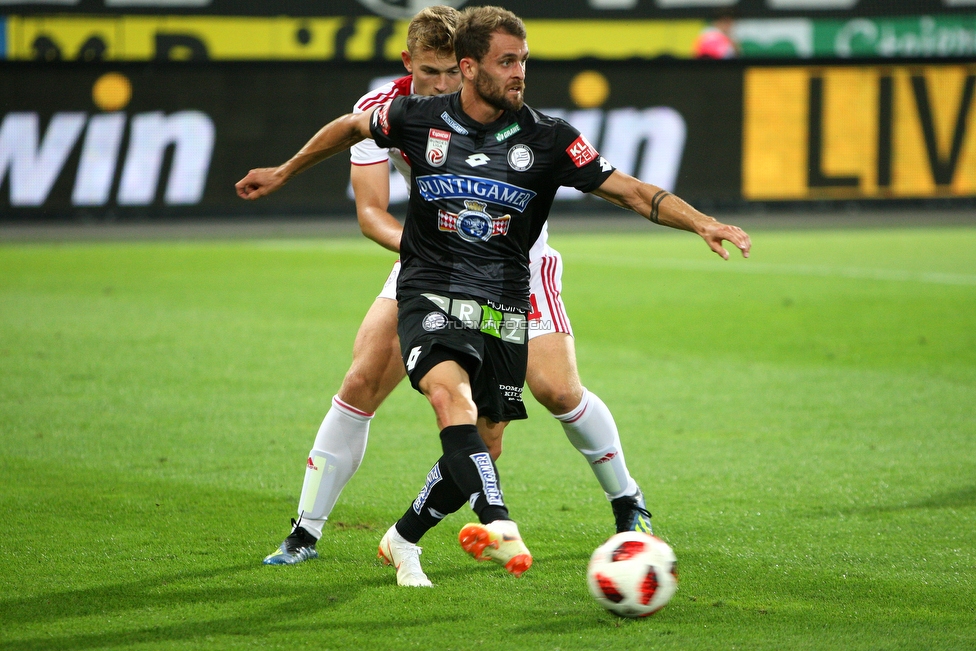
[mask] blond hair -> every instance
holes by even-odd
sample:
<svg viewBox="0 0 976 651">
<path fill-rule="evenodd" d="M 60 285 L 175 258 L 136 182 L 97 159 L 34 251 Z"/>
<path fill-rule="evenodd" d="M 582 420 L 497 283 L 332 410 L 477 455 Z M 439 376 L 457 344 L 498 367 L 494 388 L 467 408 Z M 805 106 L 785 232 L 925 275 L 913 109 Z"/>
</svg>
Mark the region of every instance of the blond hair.
<svg viewBox="0 0 976 651">
<path fill-rule="evenodd" d="M 407 38 L 407 48 L 412 54 L 424 50 L 429 50 L 441 55 L 452 55 L 454 51 L 454 38 L 460 14 L 455 8 L 441 5 L 427 7 L 416 14 L 409 24 Z"/>
</svg>

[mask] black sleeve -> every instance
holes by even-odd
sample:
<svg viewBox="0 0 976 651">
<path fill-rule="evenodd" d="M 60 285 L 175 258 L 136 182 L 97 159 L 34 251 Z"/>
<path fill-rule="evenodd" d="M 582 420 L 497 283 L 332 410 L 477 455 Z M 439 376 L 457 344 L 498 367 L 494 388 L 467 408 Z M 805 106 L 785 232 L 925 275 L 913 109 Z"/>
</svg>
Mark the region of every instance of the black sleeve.
<svg viewBox="0 0 976 651">
<path fill-rule="evenodd" d="M 409 97 L 405 96 L 400 96 L 381 106 L 373 112 L 370 123 L 370 130 L 373 139 L 380 148 L 401 148 L 402 129 L 405 119 Z"/>
<path fill-rule="evenodd" d="M 557 120 L 556 131 L 556 156 L 554 178 L 559 185 L 573 187 L 583 192 L 591 192 L 600 187 L 613 172 L 615 167 L 605 160 L 579 131 L 563 120 Z"/>
</svg>

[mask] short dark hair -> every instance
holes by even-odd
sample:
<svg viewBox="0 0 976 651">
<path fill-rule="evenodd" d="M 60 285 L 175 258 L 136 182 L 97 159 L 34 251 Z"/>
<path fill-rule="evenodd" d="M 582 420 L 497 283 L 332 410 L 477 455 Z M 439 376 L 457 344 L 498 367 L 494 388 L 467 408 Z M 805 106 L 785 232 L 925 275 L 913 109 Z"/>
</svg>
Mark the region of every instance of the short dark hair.
<svg viewBox="0 0 976 651">
<path fill-rule="evenodd" d="M 407 44 L 408 51 L 414 54 L 421 50 L 430 50 L 445 56 L 454 54 L 454 37 L 460 14 L 455 8 L 439 5 L 425 8 L 418 13 L 408 25 Z"/>
<path fill-rule="evenodd" d="M 470 7 L 462 11 L 455 37 L 454 47 L 458 61 L 468 57 L 480 62 L 489 51 L 491 36 L 498 31 L 523 39 L 527 38 L 524 24 L 520 18 L 510 11 L 496 6 L 481 6 L 479 7 Z"/>
</svg>

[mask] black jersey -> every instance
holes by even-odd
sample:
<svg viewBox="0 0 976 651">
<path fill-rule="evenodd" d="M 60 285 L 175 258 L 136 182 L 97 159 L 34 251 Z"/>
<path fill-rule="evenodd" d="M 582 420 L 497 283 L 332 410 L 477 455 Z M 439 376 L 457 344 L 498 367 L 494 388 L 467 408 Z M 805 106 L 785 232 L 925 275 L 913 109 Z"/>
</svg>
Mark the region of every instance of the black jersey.
<svg viewBox="0 0 976 651">
<path fill-rule="evenodd" d="M 560 119 L 549 117 L 524 105 L 518 112 L 506 111 L 499 120 L 485 126 L 471 119 L 460 108 L 460 93 L 432 97 L 412 96 L 399 97 L 374 112 L 371 124 L 372 137 L 380 147 L 396 147 L 405 154 L 411 166 L 411 186 L 409 206 L 400 245 L 401 266 L 397 298 L 430 291 L 465 295 L 529 310 L 529 249 L 539 236 L 559 186 L 571 186 L 585 192 L 597 189 L 614 170 L 573 126 Z"/>
</svg>

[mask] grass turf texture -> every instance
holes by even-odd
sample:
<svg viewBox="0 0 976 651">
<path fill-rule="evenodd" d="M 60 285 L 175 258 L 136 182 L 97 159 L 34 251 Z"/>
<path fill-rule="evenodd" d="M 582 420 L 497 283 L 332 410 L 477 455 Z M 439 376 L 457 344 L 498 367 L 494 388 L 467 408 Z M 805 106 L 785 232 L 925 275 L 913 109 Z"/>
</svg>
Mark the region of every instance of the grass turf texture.
<svg viewBox="0 0 976 651">
<path fill-rule="evenodd" d="M 589 554 L 612 532 L 611 511 L 594 478 L 553 419 L 529 399 L 530 420 L 510 426 L 500 467 L 507 499 L 536 560 L 520 581 L 462 554 L 455 535 L 471 514 L 455 513 L 425 538 L 422 561 L 435 589 L 403 589 L 375 558 L 378 538 L 411 502 L 439 451 L 433 417 L 423 398 L 403 384 L 376 415 L 363 467 L 346 489 L 318 548 L 323 559 L 291 568 L 259 565 L 288 532 L 313 435 L 347 366 L 355 330 L 393 261 L 390 254 L 359 240 L 184 243 L 11 244 L 0 246 L 0 649 L 318 648 L 323 649 L 971 649 L 976 647 L 976 272 L 976 229 L 756 232 L 753 259 L 722 262 L 691 235 L 649 229 L 646 234 L 552 236 L 566 260 L 565 295 L 576 332 L 582 378 L 614 411 L 632 472 L 644 488 L 657 532 L 676 549 L 682 583 L 670 605 L 650 620 L 619 620 L 600 609 L 586 591 L 584 573 Z"/>
</svg>

